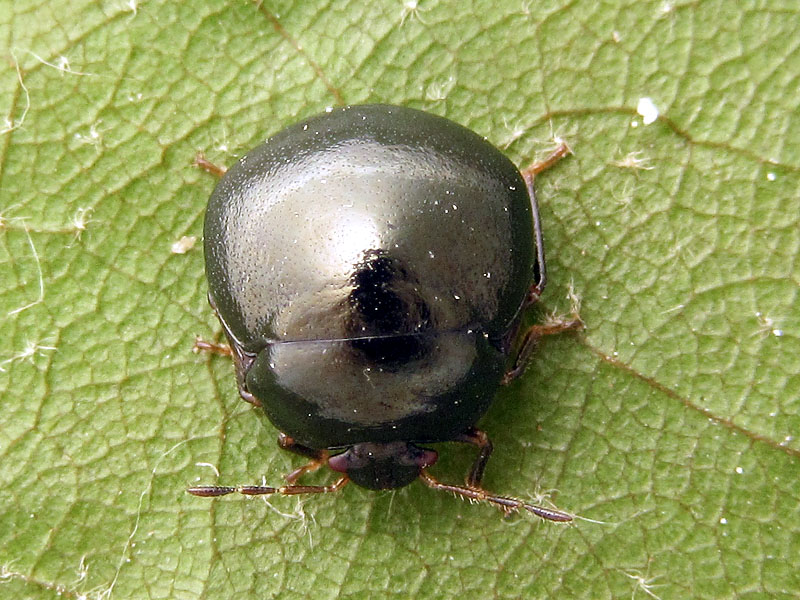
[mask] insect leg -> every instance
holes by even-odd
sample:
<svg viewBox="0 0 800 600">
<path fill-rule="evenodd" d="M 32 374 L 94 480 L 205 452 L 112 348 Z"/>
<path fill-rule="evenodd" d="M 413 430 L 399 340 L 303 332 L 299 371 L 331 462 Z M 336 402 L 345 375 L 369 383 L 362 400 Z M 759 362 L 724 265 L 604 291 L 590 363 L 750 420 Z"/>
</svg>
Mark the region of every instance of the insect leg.
<svg viewBox="0 0 800 600">
<path fill-rule="evenodd" d="M 520 172 L 524 179 L 529 195 L 531 204 L 537 255 L 534 271 L 534 283 L 531 287 L 525 305 L 530 305 L 539 299 L 546 285 L 546 268 L 542 229 L 534 185 L 534 176 L 551 167 L 571 151 L 565 143 L 561 143 L 556 150 L 543 160 L 535 163 Z"/>
<path fill-rule="evenodd" d="M 278 444 L 281 448 L 312 459 L 308 463 L 296 469 L 284 477 L 291 485 L 301 476 L 306 473 L 315 471 L 322 466 L 326 465 L 329 458 L 329 452 L 326 450 L 319 450 L 308 447 L 298 443 L 291 437 L 281 432 L 278 438 Z"/>
<path fill-rule="evenodd" d="M 248 485 L 242 486 L 197 486 L 188 488 L 187 492 L 193 495 L 203 497 L 214 497 L 237 493 L 249 496 L 278 494 L 291 495 L 321 493 L 330 493 L 338 491 L 347 484 L 349 480 L 347 476 L 343 476 L 331 485 L 323 486 L 308 486 L 292 485 L 277 487 Z"/>
<path fill-rule="evenodd" d="M 219 166 L 207 160 L 202 152 L 198 152 L 195 157 L 192 164 L 215 176 L 220 177 L 226 173 L 227 168 L 223 166 Z"/>
<path fill-rule="evenodd" d="M 420 475 L 421 481 L 430 488 L 442 491 L 449 492 L 468 500 L 488 503 L 502 510 L 506 513 L 512 513 L 523 509 L 543 519 L 558 522 L 568 522 L 573 520 L 572 514 L 531 504 L 516 498 L 496 495 L 483 489 L 441 483 L 429 474 L 426 469 L 422 469 Z"/>
<path fill-rule="evenodd" d="M 583 328 L 583 323 L 578 316 L 550 324 L 536 325 L 531 326 L 524 334 L 520 347 L 511 369 L 505 373 L 501 381 L 501 385 L 506 385 L 515 379 L 521 376 L 528 364 L 529 360 L 539 341 L 543 336 L 556 334 L 572 330 L 579 330 Z"/>
<path fill-rule="evenodd" d="M 463 434 L 459 436 L 454 440 L 471 444 L 479 448 L 479 453 L 474 462 L 470 470 L 466 479 L 467 486 L 471 488 L 479 488 L 484 474 L 485 468 L 491 455 L 493 450 L 493 446 L 487 434 L 483 431 L 473 427 Z"/>
</svg>

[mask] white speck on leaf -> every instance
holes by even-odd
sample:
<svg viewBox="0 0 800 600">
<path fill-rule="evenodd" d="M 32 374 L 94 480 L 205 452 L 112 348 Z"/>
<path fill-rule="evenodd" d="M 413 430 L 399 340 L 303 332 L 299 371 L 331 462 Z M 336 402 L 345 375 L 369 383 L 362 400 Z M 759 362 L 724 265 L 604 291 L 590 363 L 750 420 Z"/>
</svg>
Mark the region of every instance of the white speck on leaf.
<svg viewBox="0 0 800 600">
<path fill-rule="evenodd" d="M 650 589 L 659 585 L 653 583 L 658 577 L 650 578 L 644 576 L 637 572 L 628 573 L 623 571 L 626 576 L 635 581 L 636 586 L 632 594 L 632 598 L 634 598 L 637 590 L 641 589 L 643 591 L 648 595 L 656 600 L 660 600 L 660 598 Z"/>
<path fill-rule="evenodd" d="M 448 94 L 455 85 L 456 81 L 455 77 L 450 76 L 444 81 L 435 81 L 430 83 L 425 90 L 425 98 L 430 101 L 436 102 L 445 100 Z"/>
<path fill-rule="evenodd" d="M 89 217 L 92 211 L 92 207 L 78 207 L 72 221 L 71 226 L 75 236 L 76 241 L 80 239 L 82 233 L 86 230 L 87 226 L 91 221 Z"/>
<path fill-rule="evenodd" d="M 641 158 L 642 152 L 638 151 L 634 151 L 629 153 L 621 159 L 610 163 L 613 166 L 638 170 L 651 170 L 655 168 L 649 165 L 649 158 Z"/>
<path fill-rule="evenodd" d="M 90 126 L 88 134 L 75 133 L 74 136 L 78 143 L 92 145 L 98 148 L 102 143 L 102 137 L 98 127 L 102 121 L 98 121 Z"/>
<path fill-rule="evenodd" d="M 138 12 L 138 0 L 128 0 L 122 3 L 122 8 L 128 12 L 132 12 L 135 17 Z"/>
<path fill-rule="evenodd" d="M 424 20 L 420 17 L 420 13 L 422 10 L 419 6 L 418 0 L 404 0 L 401 14 L 400 27 L 404 24 L 407 18 L 413 19 L 416 18 L 421 24 L 426 24 Z"/>
<path fill-rule="evenodd" d="M 35 356 L 44 356 L 43 351 L 55 351 L 57 347 L 53 346 L 45 345 L 46 341 L 40 342 L 35 342 L 27 341 L 24 349 L 16 354 L 0 362 L 0 372 L 6 372 L 5 365 L 9 364 L 13 362 L 18 362 L 26 360 L 32 361 Z"/>
<path fill-rule="evenodd" d="M 637 113 L 642 116 L 643 124 L 648 125 L 654 122 L 659 117 L 659 112 L 652 99 L 648 97 L 641 97 L 638 102 L 637 107 Z"/>
<path fill-rule="evenodd" d="M 759 326 L 756 332 L 751 335 L 755 336 L 759 335 L 762 336 L 770 334 L 776 337 L 781 337 L 785 334 L 781 328 L 777 327 L 775 321 L 771 318 L 758 311 L 755 315 Z"/>
<path fill-rule="evenodd" d="M 195 236 L 182 236 L 178 241 L 174 242 L 171 246 L 171 252 L 175 254 L 184 254 L 190 250 L 194 247 L 197 239 Z"/>
</svg>

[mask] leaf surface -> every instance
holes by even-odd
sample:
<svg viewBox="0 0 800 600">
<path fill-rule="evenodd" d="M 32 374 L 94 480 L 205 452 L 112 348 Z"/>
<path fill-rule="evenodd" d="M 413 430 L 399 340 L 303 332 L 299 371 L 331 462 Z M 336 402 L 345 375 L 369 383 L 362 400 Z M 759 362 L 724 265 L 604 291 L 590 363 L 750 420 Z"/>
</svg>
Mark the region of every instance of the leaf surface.
<svg viewBox="0 0 800 600">
<path fill-rule="evenodd" d="M 506 1 L 213 1 L 203 2 L 67 0 L 61 3 L 0 1 L 0 228 L 0 595 L 19 598 L 269 598 L 284 595 L 320 598 L 646 598 L 794 597 L 800 587 L 800 156 L 798 8 L 796 2 Z M 301 460 L 276 449 L 276 431 L 259 412 L 238 399 L 229 361 L 190 352 L 195 334 L 214 339 L 220 329 L 205 301 L 201 219 L 214 179 L 189 166 L 197 150 L 225 165 L 284 126 L 340 103 L 400 103 L 446 116 L 488 137 L 520 166 L 546 154 L 555 135 L 568 141 L 575 152 L 537 180 L 546 237 L 550 283 L 538 313 L 569 310 L 568 290 L 579 296 L 586 332 L 545 340 L 525 377 L 500 393 L 481 424 L 496 444 L 485 482 L 490 490 L 532 498 L 545 493 L 560 507 L 586 518 L 566 527 L 497 513 L 415 485 L 382 495 L 353 487 L 326 497 L 204 500 L 184 494 L 195 483 L 276 483 Z M 443 444 L 436 476 L 457 483 L 471 464 L 472 449 Z M 650 97 L 659 115 L 648 125 L 636 106 Z"/>
</svg>

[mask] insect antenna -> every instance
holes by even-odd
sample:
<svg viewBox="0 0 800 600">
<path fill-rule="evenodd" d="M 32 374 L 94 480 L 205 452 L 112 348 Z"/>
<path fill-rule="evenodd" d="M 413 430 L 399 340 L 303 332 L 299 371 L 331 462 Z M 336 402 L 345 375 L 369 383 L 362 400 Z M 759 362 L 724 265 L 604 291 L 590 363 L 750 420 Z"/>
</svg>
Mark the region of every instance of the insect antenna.
<svg viewBox="0 0 800 600">
<path fill-rule="evenodd" d="M 475 488 L 441 483 L 423 469 L 420 474 L 420 479 L 424 484 L 433 489 L 449 492 L 471 501 L 484 502 L 491 504 L 507 513 L 511 513 L 523 509 L 545 520 L 560 522 L 569 522 L 573 520 L 573 516 L 565 512 L 531 504 L 516 498 L 497 495 L 480 488 Z"/>
</svg>

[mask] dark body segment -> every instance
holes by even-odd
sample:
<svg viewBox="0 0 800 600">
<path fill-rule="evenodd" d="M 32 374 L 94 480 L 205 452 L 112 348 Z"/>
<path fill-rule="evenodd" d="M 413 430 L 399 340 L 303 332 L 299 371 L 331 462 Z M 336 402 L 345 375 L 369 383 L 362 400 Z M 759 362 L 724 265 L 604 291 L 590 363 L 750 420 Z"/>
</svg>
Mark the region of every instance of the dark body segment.
<svg viewBox="0 0 800 600">
<path fill-rule="evenodd" d="M 407 108 L 373 105 L 339 109 L 286 129 L 246 155 L 222 178 L 209 203 L 205 227 L 205 247 L 209 294 L 231 342 L 249 358 L 244 380 L 247 391 L 261 402 L 274 425 L 299 442 L 312 448 L 335 448 L 366 442 L 449 441 L 473 425 L 488 407 L 503 375 L 508 349 L 507 334 L 513 330 L 533 277 L 535 253 L 531 201 L 518 169 L 486 140 L 448 120 Z"/>
</svg>

